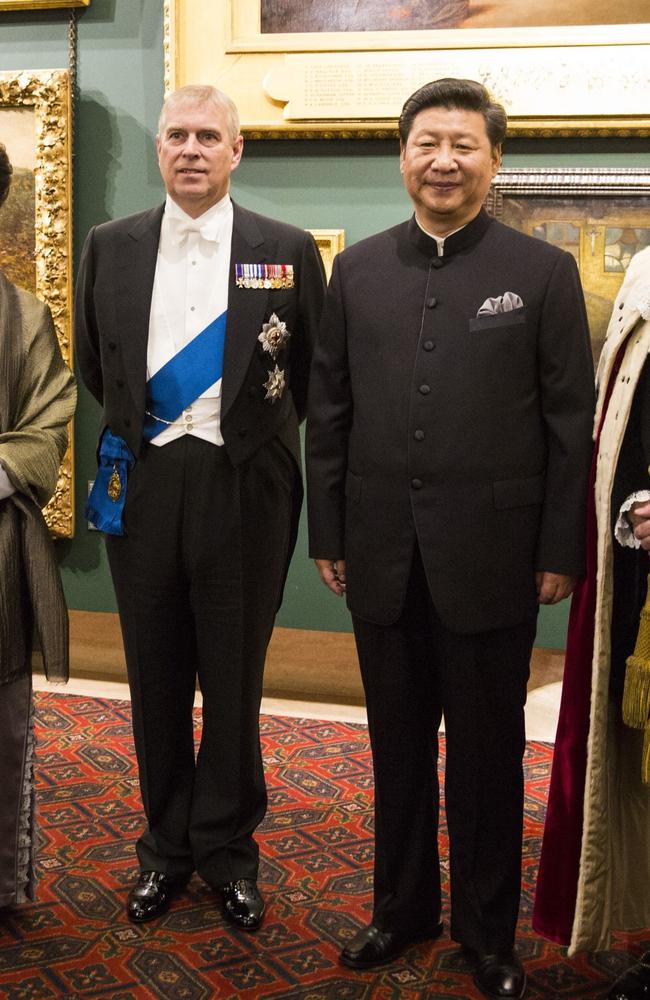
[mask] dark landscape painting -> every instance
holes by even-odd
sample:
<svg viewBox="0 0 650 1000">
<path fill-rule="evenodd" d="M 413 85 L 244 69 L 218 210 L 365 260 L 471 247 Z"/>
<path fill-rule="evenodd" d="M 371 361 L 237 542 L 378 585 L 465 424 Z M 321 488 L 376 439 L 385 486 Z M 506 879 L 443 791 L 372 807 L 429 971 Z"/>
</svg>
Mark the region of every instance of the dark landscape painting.
<svg viewBox="0 0 650 1000">
<path fill-rule="evenodd" d="M 594 360 L 596 364 L 604 341 L 614 302 L 632 256 L 650 244 L 650 207 L 647 197 L 614 195 L 610 197 L 566 196 L 541 195 L 522 197 L 504 196 L 501 220 L 517 229 L 561 247 L 574 255 L 579 268 L 587 308 Z"/>
<path fill-rule="evenodd" d="M 551 27 L 584 25 L 639 24 L 650 21 L 649 0 L 622 0 L 617 5 L 608 0 L 518 0 L 289 0 L 288 0 L 260 0 L 262 34 L 308 32 L 380 31 L 516 27 Z"/>
<path fill-rule="evenodd" d="M 5 145 L 14 169 L 10 191 L 7 201 L 0 209 L 0 268 L 11 281 L 33 292 L 36 287 L 35 242 L 35 207 L 34 164 L 35 152 L 34 113 L 29 109 L 11 109 L 0 107 L 0 141 Z"/>
</svg>

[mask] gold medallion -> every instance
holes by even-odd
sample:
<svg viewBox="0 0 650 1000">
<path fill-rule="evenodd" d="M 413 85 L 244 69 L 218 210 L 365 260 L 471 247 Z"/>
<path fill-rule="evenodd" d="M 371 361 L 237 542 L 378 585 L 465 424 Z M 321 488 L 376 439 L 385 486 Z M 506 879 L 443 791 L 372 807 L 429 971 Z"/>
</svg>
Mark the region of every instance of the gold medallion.
<svg viewBox="0 0 650 1000">
<path fill-rule="evenodd" d="M 113 502 L 117 502 L 121 495 L 122 490 L 121 481 L 118 469 L 116 465 L 114 465 L 109 481 L 107 489 L 108 496 Z"/>
</svg>

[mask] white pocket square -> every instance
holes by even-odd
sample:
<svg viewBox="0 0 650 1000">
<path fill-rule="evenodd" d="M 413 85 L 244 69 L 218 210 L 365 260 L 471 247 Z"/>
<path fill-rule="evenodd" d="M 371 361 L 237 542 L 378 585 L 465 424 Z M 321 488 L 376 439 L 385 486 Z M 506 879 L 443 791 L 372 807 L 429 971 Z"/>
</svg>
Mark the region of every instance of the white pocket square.
<svg viewBox="0 0 650 1000">
<path fill-rule="evenodd" d="M 487 298 L 477 312 L 477 316 L 487 315 L 508 312 L 523 307 L 523 300 L 515 293 L 508 291 L 501 296 L 492 298 Z"/>
</svg>

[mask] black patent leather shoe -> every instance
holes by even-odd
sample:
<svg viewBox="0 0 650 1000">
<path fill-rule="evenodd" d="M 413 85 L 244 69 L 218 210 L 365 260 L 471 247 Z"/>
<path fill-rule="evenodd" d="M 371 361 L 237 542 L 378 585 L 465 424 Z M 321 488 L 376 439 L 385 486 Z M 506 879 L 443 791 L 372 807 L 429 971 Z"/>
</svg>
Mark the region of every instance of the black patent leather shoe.
<svg viewBox="0 0 650 1000">
<path fill-rule="evenodd" d="M 373 924 L 361 929 L 350 943 L 344 947 L 340 955 L 340 960 L 342 964 L 350 968 L 362 970 L 384 965 L 393 961 L 410 945 L 427 940 L 431 940 L 439 937 L 443 930 L 443 923 L 437 923 L 410 937 L 405 937 L 392 932 L 381 931 Z"/>
<path fill-rule="evenodd" d="M 254 879 L 239 879 L 219 887 L 220 893 L 226 918 L 233 924 L 247 931 L 255 931 L 260 927 L 265 909 L 265 904 Z"/>
<path fill-rule="evenodd" d="M 179 883 L 174 883 L 165 874 L 155 871 L 141 871 L 136 884 L 131 890 L 128 895 L 126 911 L 129 920 L 138 923 L 149 921 L 161 916 L 168 908 L 172 898 L 183 886 Z"/>
<path fill-rule="evenodd" d="M 524 997 L 526 990 L 526 975 L 521 962 L 515 952 L 511 950 L 491 954 L 479 952 L 464 947 L 464 953 L 473 968 L 475 985 L 480 992 L 491 1000 L 520 1000 Z"/>
<path fill-rule="evenodd" d="M 641 959 L 616 979 L 608 995 L 608 1000 L 650 1000 L 650 950 L 643 955 Z"/>
</svg>

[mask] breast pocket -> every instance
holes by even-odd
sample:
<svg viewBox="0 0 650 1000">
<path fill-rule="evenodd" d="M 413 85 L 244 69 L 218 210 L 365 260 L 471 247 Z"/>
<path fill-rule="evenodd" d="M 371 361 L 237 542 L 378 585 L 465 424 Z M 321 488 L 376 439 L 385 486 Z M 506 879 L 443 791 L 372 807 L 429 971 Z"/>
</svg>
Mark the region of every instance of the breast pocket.
<svg viewBox="0 0 650 1000">
<path fill-rule="evenodd" d="M 470 332 L 482 332 L 489 333 L 490 331 L 501 332 L 506 328 L 511 328 L 514 330 L 525 326 L 526 322 L 526 313 L 525 306 L 521 308 L 502 313 L 488 314 L 474 317 L 469 320 L 469 328 Z"/>
</svg>

